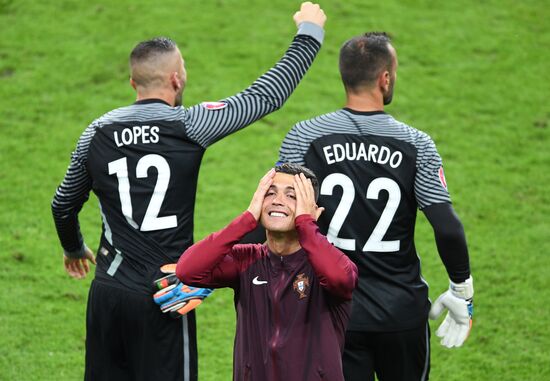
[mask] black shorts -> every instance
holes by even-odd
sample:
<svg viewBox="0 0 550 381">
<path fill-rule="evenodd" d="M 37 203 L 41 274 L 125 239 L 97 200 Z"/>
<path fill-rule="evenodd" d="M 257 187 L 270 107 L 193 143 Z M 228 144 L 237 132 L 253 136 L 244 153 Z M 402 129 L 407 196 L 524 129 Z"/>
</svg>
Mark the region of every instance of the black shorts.
<svg viewBox="0 0 550 381">
<path fill-rule="evenodd" d="M 122 289 L 93 281 L 89 292 L 87 312 L 86 359 L 85 380 L 90 381 L 148 381 L 152 380 L 175 381 L 196 381 L 198 372 L 195 316 L 193 311 L 181 318 L 175 319 L 161 312 L 150 296 Z"/>
<path fill-rule="evenodd" d="M 346 381 L 374 381 L 375 372 L 379 381 L 425 381 L 429 379 L 430 363 L 430 335 L 429 326 L 426 324 L 416 329 L 394 332 L 372 332 L 350 331 L 346 332 L 346 340 L 343 357 L 344 376 Z"/>
</svg>

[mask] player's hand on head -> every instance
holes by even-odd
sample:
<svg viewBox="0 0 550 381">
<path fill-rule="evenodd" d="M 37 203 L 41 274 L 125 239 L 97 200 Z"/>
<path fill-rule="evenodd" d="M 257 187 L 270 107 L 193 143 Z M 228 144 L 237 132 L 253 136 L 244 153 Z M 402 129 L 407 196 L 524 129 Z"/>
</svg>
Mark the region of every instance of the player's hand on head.
<svg viewBox="0 0 550 381">
<path fill-rule="evenodd" d="M 436 335 L 441 338 L 441 344 L 447 348 L 458 347 L 462 346 L 469 335 L 472 326 L 473 310 L 473 280 L 470 276 L 465 282 L 459 283 L 450 282 L 450 288 L 446 292 L 439 296 L 432 306 L 429 315 L 430 319 L 437 319 L 446 309 L 448 312 L 442 323 L 436 331 Z"/>
<path fill-rule="evenodd" d="M 294 186 L 296 197 L 296 205 L 295 216 L 297 217 L 304 214 L 308 214 L 312 216 L 316 220 L 321 214 L 324 210 L 324 208 L 319 208 L 315 201 L 315 195 L 313 186 L 311 180 L 307 178 L 302 172 L 298 175 L 294 175 Z"/>
<path fill-rule="evenodd" d="M 310 2 L 302 2 L 300 10 L 295 13 L 293 18 L 297 26 L 304 22 L 310 22 L 318 25 L 323 28 L 327 18 L 324 12 L 320 7 L 319 4 L 314 4 Z"/>
<path fill-rule="evenodd" d="M 275 175 L 275 170 L 276 169 L 272 168 L 264 175 L 260 181 L 247 210 L 254 216 L 257 221 L 260 219 L 263 203 L 266 194 L 270 187 L 273 183 L 273 179 Z"/>
<path fill-rule="evenodd" d="M 78 279 L 82 279 L 86 277 L 90 270 L 89 266 L 88 261 L 95 265 L 96 263 L 95 257 L 92 251 L 85 245 L 84 252 L 84 258 L 71 258 L 64 255 L 64 266 L 67 273 L 73 278 Z"/>
</svg>

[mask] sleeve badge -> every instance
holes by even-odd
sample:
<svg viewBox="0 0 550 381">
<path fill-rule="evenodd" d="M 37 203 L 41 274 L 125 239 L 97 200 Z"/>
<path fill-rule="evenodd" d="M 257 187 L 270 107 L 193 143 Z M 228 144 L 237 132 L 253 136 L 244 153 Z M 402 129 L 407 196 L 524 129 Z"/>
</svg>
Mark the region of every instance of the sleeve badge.
<svg viewBox="0 0 550 381">
<path fill-rule="evenodd" d="M 227 103 L 222 101 L 217 101 L 219 102 L 203 102 L 202 101 L 201 106 L 208 110 L 219 110 L 227 107 L 228 105 Z"/>
<path fill-rule="evenodd" d="M 447 190 L 447 184 L 444 173 L 443 167 L 440 167 L 438 172 L 439 178 L 441 185 L 445 188 L 443 189 Z"/>
</svg>

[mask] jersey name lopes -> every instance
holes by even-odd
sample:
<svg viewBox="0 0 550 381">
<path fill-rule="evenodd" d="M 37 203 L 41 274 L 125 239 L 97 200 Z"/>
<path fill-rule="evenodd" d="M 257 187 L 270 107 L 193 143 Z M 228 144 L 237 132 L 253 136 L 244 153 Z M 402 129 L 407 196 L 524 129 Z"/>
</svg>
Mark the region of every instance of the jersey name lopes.
<svg viewBox="0 0 550 381">
<path fill-rule="evenodd" d="M 113 138 L 117 146 L 120 147 L 124 145 L 127 145 L 140 143 L 144 144 L 153 143 L 159 143 L 159 126 L 151 126 L 145 125 L 143 126 L 134 126 L 131 128 L 124 128 L 120 133 L 120 138 L 119 136 L 119 132 L 115 130 Z"/>
</svg>

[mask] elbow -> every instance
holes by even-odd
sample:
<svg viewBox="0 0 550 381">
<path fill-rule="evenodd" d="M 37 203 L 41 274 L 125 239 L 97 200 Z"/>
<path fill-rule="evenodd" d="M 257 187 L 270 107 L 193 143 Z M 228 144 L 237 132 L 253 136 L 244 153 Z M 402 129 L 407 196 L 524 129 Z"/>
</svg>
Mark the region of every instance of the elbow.
<svg viewBox="0 0 550 381">
<path fill-rule="evenodd" d="M 344 286 L 346 291 L 346 293 L 345 297 L 347 300 L 351 300 L 354 289 L 357 287 L 358 281 L 358 271 L 356 265 L 352 262 L 350 262 L 350 267 L 348 272 L 348 276 L 346 278 L 346 282 Z"/>
<path fill-rule="evenodd" d="M 353 292 L 358 282 L 358 277 L 357 268 L 355 264 L 350 261 L 349 265 L 339 276 L 335 277 L 331 280 L 332 287 L 341 298 L 347 300 L 351 300 Z"/>
</svg>

